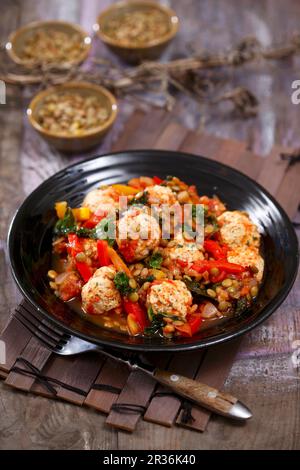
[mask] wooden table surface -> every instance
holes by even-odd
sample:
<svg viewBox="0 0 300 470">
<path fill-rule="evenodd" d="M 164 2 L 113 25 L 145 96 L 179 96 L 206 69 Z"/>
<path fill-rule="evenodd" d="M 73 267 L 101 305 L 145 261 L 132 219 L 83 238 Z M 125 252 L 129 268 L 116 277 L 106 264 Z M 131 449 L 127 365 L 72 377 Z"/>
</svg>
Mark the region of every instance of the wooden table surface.
<svg viewBox="0 0 300 470">
<path fill-rule="evenodd" d="M 179 428 L 168 429 L 141 421 L 135 434 L 131 435 L 113 430 L 104 425 L 105 417 L 91 410 L 15 392 L 0 384 L 0 449 L 300 449 L 300 372 L 293 364 L 292 355 L 296 356 L 300 343 L 300 289 L 299 278 L 284 304 L 269 320 L 244 338 L 242 347 L 226 384 L 226 390 L 232 391 L 254 410 L 254 418 L 245 425 L 234 424 L 219 417 L 212 418 L 206 432 L 202 434 Z M 0 198 L 1 202 L 0 235 L 0 329 L 4 326 L 20 297 L 11 275 L 6 253 L 6 236 L 10 220 L 23 199 L 44 179 L 82 156 L 66 157 L 51 149 L 28 127 L 24 112 L 31 92 L 13 87 L 7 87 L 7 105 L 0 105 Z M 182 20 L 180 33 L 165 56 L 188 54 L 191 48 L 212 50 L 233 44 L 246 35 L 256 35 L 265 46 L 285 39 L 300 26 L 300 3 L 293 0 L 262 0 L 258 2 L 251 0 L 174 0 L 165 2 L 174 8 Z M 300 147 L 299 119 L 300 107 L 291 103 L 291 82 L 300 78 L 299 57 L 279 63 L 255 65 L 232 72 L 233 85 L 244 84 L 257 94 L 261 103 L 258 117 L 246 120 L 238 120 L 216 109 L 205 109 L 205 130 L 218 136 L 245 140 L 251 150 L 265 156 L 275 143 L 290 147 Z M 113 2 L 106 0 L 1 0 L 0 41 L 5 42 L 9 33 L 19 26 L 38 19 L 60 19 L 78 22 L 89 32 L 99 10 Z M 181 96 L 181 112 L 176 118 L 189 128 L 198 129 L 203 121 L 203 111 L 195 101 Z M 124 121 L 133 108 L 133 103 L 128 100 L 121 105 L 121 114 L 117 124 L 98 151 L 106 151 L 122 129 Z M 107 56 L 110 54 L 98 43 L 95 53 Z"/>
</svg>

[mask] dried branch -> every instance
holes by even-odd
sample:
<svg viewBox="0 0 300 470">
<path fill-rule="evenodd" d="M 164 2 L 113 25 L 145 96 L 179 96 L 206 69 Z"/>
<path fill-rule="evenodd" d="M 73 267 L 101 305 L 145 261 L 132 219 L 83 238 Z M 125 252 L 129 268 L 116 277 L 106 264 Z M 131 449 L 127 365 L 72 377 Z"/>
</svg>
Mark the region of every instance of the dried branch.
<svg viewBox="0 0 300 470">
<path fill-rule="evenodd" d="M 240 116 L 245 118 L 252 117 L 256 116 L 258 109 L 259 102 L 253 93 L 243 87 L 238 87 L 225 93 L 217 98 L 214 103 L 217 103 L 223 101 L 230 101 L 233 103 L 236 113 Z"/>
<path fill-rule="evenodd" d="M 280 157 L 282 161 L 287 161 L 290 167 L 291 166 L 300 162 L 300 148 L 296 148 L 298 149 L 294 149 L 292 152 L 286 153 L 282 153 L 281 152 Z"/>
<path fill-rule="evenodd" d="M 214 68 L 232 68 L 256 61 L 265 61 L 283 59 L 300 53 L 300 32 L 291 37 L 287 44 L 282 44 L 264 48 L 256 38 L 250 37 L 245 38 L 234 47 L 228 50 L 212 53 L 203 53 L 180 59 L 176 59 L 165 63 L 157 62 L 145 62 L 135 67 L 127 68 L 120 67 L 105 59 L 94 58 L 89 69 L 54 64 L 50 65 L 40 64 L 29 70 L 0 58 L 0 78 L 7 83 L 21 86 L 36 85 L 61 84 L 73 79 L 84 80 L 102 85 L 109 89 L 119 97 L 130 96 L 141 100 L 141 93 L 162 93 L 165 98 L 165 106 L 169 109 L 173 106 L 174 100 L 171 91 L 178 91 L 192 96 L 199 101 L 214 104 L 227 100 L 232 102 L 235 109 L 241 117 L 249 117 L 256 114 L 258 106 L 258 100 L 250 91 L 243 87 L 239 87 L 221 94 L 215 100 L 216 90 L 222 87 L 226 81 L 220 74 L 214 74 Z M 2 48 L 1 55 L 7 52 Z"/>
</svg>

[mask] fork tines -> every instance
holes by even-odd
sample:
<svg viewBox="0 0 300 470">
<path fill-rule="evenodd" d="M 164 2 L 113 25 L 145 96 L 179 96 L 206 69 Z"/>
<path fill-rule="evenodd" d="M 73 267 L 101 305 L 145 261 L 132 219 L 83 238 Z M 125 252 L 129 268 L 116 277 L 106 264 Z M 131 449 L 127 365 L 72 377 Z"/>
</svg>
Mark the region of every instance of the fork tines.
<svg viewBox="0 0 300 470">
<path fill-rule="evenodd" d="M 34 337 L 40 341 L 42 345 L 49 349 L 53 351 L 57 350 L 59 351 L 68 341 L 70 337 L 63 331 L 58 328 L 53 324 L 41 317 L 39 313 L 32 309 L 34 308 L 24 301 L 16 308 L 14 316 Z"/>
</svg>

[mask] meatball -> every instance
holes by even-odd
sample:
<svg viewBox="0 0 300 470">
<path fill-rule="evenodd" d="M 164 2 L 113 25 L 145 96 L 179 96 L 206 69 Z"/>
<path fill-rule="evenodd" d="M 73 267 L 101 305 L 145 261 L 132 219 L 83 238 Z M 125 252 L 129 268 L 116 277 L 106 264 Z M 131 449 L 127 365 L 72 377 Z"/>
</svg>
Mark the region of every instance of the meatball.
<svg viewBox="0 0 300 470">
<path fill-rule="evenodd" d="M 260 241 L 260 235 L 256 226 L 250 219 L 248 215 L 242 212 L 238 211 L 227 211 L 218 217 L 218 222 L 221 226 L 220 231 L 221 238 L 223 242 L 232 248 L 243 245 L 259 247 Z"/>
<path fill-rule="evenodd" d="M 114 213 L 118 206 L 119 202 L 119 196 L 114 189 L 115 188 L 110 187 L 103 189 L 95 189 L 89 192 L 85 197 L 82 205 L 89 208 L 93 213 L 101 211 L 105 212 L 108 214 Z"/>
<path fill-rule="evenodd" d="M 259 282 L 262 280 L 264 268 L 264 260 L 259 253 L 258 249 L 255 247 L 240 246 L 235 248 L 231 250 L 227 253 L 227 258 L 229 262 L 239 264 L 245 267 L 253 266 L 257 269 L 257 273 L 253 275 Z"/>
<path fill-rule="evenodd" d="M 148 202 L 149 204 L 158 205 L 166 204 L 171 205 L 175 204 L 177 202 L 176 197 L 176 196 L 172 190 L 168 187 L 157 185 L 153 186 L 147 187 L 146 186 L 145 191 L 148 195 Z"/>
<path fill-rule="evenodd" d="M 146 304 L 148 308 L 152 307 L 153 315 L 163 313 L 167 315 L 177 315 L 184 320 L 192 303 L 192 296 L 184 282 L 177 280 L 165 280 L 159 283 L 155 283 L 151 285 L 147 293 Z"/>
<path fill-rule="evenodd" d="M 168 246 L 163 250 L 163 254 L 164 260 L 169 265 L 169 261 L 174 262 L 180 261 L 187 264 L 188 267 L 195 262 L 204 258 L 203 253 L 199 250 L 201 250 L 201 246 L 194 242 L 188 242 L 183 239 L 176 239 L 169 242 Z"/>
<path fill-rule="evenodd" d="M 121 297 L 119 292 L 116 288 L 114 282 L 114 277 L 117 271 L 111 266 L 105 266 L 98 269 L 85 285 L 83 286 L 81 294 L 82 296 L 82 306 L 85 312 L 89 314 L 101 315 L 111 310 L 121 306 Z"/>
<path fill-rule="evenodd" d="M 119 221 L 118 227 L 117 242 L 121 253 L 127 262 L 132 262 L 136 260 L 140 260 L 148 256 L 151 251 L 159 245 L 160 241 L 161 233 L 159 225 L 156 219 L 148 213 L 147 209 L 134 207 L 125 212 L 123 216 Z"/>
<path fill-rule="evenodd" d="M 70 272 L 63 273 L 58 275 L 55 280 L 57 287 L 56 293 L 63 301 L 67 301 L 75 297 L 79 296 L 82 286 L 82 281 L 80 275 L 75 271 L 68 271 Z"/>
</svg>

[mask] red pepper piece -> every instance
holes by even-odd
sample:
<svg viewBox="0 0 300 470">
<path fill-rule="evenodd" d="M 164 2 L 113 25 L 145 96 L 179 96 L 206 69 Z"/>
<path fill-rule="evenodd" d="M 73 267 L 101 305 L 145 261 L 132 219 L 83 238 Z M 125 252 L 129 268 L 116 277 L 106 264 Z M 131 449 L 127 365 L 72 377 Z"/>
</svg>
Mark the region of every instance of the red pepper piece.
<svg viewBox="0 0 300 470">
<path fill-rule="evenodd" d="M 180 325 L 174 325 L 176 329 L 176 330 L 180 332 L 181 336 L 187 337 L 191 337 L 192 335 L 191 325 L 188 323 L 183 323 L 185 324 L 178 326 Z"/>
<path fill-rule="evenodd" d="M 122 241 L 119 247 L 119 250 L 126 262 L 130 263 L 130 262 L 134 261 L 135 257 L 136 248 L 138 243 L 138 240 L 122 240 Z"/>
<path fill-rule="evenodd" d="M 221 246 L 217 241 L 211 240 L 205 240 L 204 243 L 204 249 L 217 260 L 222 259 L 226 259 L 227 255 L 228 248 L 225 246 Z"/>
<path fill-rule="evenodd" d="M 153 176 L 153 178 L 152 178 L 155 184 L 158 185 L 162 183 L 163 181 L 162 179 L 157 176 Z"/>
<path fill-rule="evenodd" d="M 225 271 L 221 271 L 218 275 L 214 276 L 213 277 L 212 275 L 210 279 L 212 283 L 218 283 L 223 281 L 227 276 L 226 272 Z"/>
<path fill-rule="evenodd" d="M 76 268 L 79 273 L 84 281 L 84 282 L 88 282 L 88 280 L 92 277 L 93 273 L 92 269 L 91 268 L 87 263 L 83 262 L 76 262 Z"/>
<path fill-rule="evenodd" d="M 193 263 L 192 268 L 193 269 L 198 272 L 201 273 L 208 271 L 213 268 L 217 268 L 222 271 L 224 271 L 227 273 L 234 274 L 238 274 L 243 272 L 247 269 L 246 268 L 240 265 L 233 263 L 231 263 L 225 260 L 203 260 Z"/>
<path fill-rule="evenodd" d="M 107 212 L 101 211 L 101 213 L 97 214 L 97 212 L 93 214 L 92 215 L 83 225 L 86 228 L 92 229 L 93 228 L 103 219 L 107 216 Z"/>
<path fill-rule="evenodd" d="M 143 308 L 138 302 L 133 302 L 128 299 L 129 298 L 124 298 L 123 301 L 124 308 L 127 315 L 133 315 L 133 316 L 140 327 L 143 333 L 144 329 L 149 323 L 146 311 Z"/>
<path fill-rule="evenodd" d="M 67 249 L 69 254 L 73 257 L 77 256 L 75 255 L 83 251 L 81 241 L 77 235 L 75 234 L 68 234 L 68 244 Z"/>
<path fill-rule="evenodd" d="M 99 240 L 97 241 L 97 245 L 98 259 L 101 267 L 103 266 L 107 266 L 111 264 L 112 264 L 109 256 L 108 249 L 108 244 L 106 240 Z"/>
<path fill-rule="evenodd" d="M 188 319 L 188 323 L 190 326 L 191 330 L 191 334 L 193 335 L 199 331 L 202 321 L 203 320 L 200 314 L 199 313 L 195 313 L 195 314 L 190 315 Z"/>
</svg>

